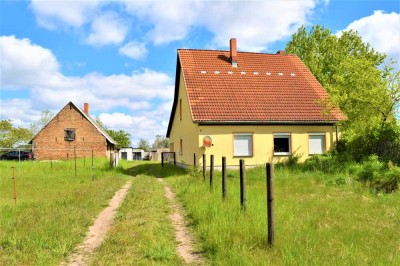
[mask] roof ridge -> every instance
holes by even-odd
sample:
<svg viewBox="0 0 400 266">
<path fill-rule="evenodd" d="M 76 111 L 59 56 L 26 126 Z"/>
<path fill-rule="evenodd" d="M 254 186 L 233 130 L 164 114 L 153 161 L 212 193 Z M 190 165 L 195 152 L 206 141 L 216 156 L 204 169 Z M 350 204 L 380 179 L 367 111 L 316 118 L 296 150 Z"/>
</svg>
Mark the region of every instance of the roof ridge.
<svg viewBox="0 0 400 266">
<path fill-rule="evenodd" d="M 241 51 L 237 51 L 237 53 L 246 54 L 264 55 L 271 55 L 288 56 L 292 56 L 299 57 L 295 54 L 289 54 L 287 53 L 283 54 L 271 53 L 257 52 Z M 225 52 L 229 53 L 231 51 L 227 50 L 216 50 L 202 49 L 182 48 L 178 48 L 177 51 L 196 51 L 213 52 Z"/>
</svg>

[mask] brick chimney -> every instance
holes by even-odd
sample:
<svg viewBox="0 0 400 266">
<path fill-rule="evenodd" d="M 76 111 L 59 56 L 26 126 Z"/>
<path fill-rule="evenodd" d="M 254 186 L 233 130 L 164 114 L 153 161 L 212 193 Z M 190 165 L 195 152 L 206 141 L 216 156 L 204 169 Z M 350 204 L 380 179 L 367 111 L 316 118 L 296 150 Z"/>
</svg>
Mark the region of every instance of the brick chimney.
<svg viewBox="0 0 400 266">
<path fill-rule="evenodd" d="M 237 67 L 238 66 L 237 61 L 237 47 L 236 38 L 231 38 L 230 41 L 230 55 L 231 63 L 233 67 Z"/>
<path fill-rule="evenodd" d="M 89 104 L 88 103 L 84 103 L 84 113 L 88 115 L 89 115 Z"/>
</svg>

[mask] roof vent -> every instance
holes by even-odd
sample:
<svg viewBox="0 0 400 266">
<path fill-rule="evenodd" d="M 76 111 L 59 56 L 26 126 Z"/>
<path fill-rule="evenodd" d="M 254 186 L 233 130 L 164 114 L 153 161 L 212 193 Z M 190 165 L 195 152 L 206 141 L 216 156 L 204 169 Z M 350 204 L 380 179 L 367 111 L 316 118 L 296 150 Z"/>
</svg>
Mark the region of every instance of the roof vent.
<svg viewBox="0 0 400 266">
<path fill-rule="evenodd" d="M 232 67 L 236 67 L 238 66 L 237 59 L 237 45 L 236 40 L 235 38 L 231 38 L 230 41 L 230 56 Z"/>
<path fill-rule="evenodd" d="M 276 53 L 282 55 L 286 54 L 287 53 L 283 50 L 280 50 Z"/>
</svg>

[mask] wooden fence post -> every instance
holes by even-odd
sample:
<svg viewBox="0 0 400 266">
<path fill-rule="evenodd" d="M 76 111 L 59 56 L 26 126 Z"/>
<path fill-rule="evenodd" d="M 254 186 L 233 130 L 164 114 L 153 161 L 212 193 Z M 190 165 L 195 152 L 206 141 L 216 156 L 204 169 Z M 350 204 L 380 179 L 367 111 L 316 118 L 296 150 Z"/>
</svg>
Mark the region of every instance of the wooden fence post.
<svg viewBox="0 0 400 266">
<path fill-rule="evenodd" d="M 164 152 L 161 152 L 161 165 L 163 168 L 164 164 Z"/>
<path fill-rule="evenodd" d="M 15 173 L 15 169 L 14 167 L 10 167 L 12 168 L 12 174 L 13 178 L 12 176 L 13 181 L 14 193 L 14 203 L 16 206 L 17 201 L 16 188 L 16 180 Z"/>
<path fill-rule="evenodd" d="M 77 171 L 76 156 L 76 146 L 74 146 L 74 163 L 75 173 L 75 177 L 77 177 Z"/>
<path fill-rule="evenodd" d="M 268 233 L 268 246 L 272 246 L 274 242 L 274 234 L 275 236 L 274 229 L 274 168 L 273 164 L 267 163 L 266 166 L 266 175 L 267 197 L 267 211 Z"/>
<path fill-rule="evenodd" d="M 214 155 L 210 155 L 210 188 L 212 189 L 213 184 L 214 168 Z"/>
<path fill-rule="evenodd" d="M 246 196 L 245 179 L 245 164 L 243 159 L 240 159 L 240 196 L 241 209 L 244 210 L 246 209 Z"/>
<path fill-rule="evenodd" d="M 203 154 L 203 182 L 205 180 L 206 176 L 206 156 L 207 155 Z"/>
<path fill-rule="evenodd" d="M 194 153 L 193 156 L 193 166 L 196 167 L 196 153 Z"/>
<path fill-rule="evenodd" d="M 225 200 L 226 196 L 226 157 L 222 157 L 222 199 Z"/>
</svg>

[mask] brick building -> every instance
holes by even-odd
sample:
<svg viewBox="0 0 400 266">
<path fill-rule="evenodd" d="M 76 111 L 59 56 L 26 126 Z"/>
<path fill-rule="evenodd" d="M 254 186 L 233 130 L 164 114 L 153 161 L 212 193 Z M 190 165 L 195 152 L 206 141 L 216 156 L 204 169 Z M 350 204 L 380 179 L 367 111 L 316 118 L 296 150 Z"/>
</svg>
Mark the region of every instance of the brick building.
<svg viewBox="0 0 400 266">
<path fill-rule="evenodd" d="M 36 159 L 41 160 L 51 159 L 55 160 L 70 159 L 75 157 L 91 157 L 93 152 L 94 157 L 113 157 L 114 151 L 115 140 L 108 135 L 89 115 L 89 105 L 85 102 L 83 111 L 73 103 L 69 102 L 31 141 L 32 146 Z"/>
</svg>

